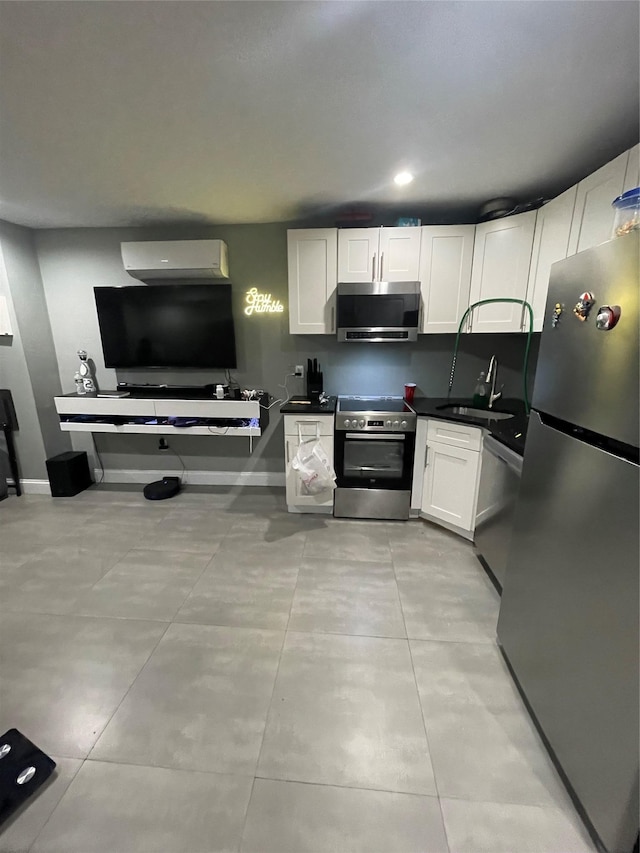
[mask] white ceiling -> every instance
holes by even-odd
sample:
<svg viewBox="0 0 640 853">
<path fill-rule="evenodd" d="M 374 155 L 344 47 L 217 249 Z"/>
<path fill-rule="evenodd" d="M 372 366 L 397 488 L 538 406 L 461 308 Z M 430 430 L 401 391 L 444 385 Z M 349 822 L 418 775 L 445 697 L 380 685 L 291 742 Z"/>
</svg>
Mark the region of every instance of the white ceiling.
<svg viewBox="0 0 640 853">
<path fill-rule="evenodd" d="M 639 122 L 639 4 L 623 0 L 540 2 L 329 0 L 237 2 L 132 0 L 128 2 L 28 2 L 0 2 L 0 218 L 32 227 L 103 226 L 156 223 L 243 223 L 327 216 L 340 204 L 383 205 L 399 211 L 441 210 L 474 211 L 487 199 L 505 195 L 523 200 L 563 189 L 636 142 Z M 416 173 L 414 184 L 399 190 L 390 179 L 402 167 Z"/>
</svg>

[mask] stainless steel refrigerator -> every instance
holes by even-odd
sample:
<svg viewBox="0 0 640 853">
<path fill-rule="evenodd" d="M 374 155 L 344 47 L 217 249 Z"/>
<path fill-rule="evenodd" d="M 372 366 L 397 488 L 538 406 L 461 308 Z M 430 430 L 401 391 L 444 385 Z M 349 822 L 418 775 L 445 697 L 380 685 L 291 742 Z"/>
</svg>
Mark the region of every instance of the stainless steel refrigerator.
<svg viewBox="0 0 640 853">
<path fill-rule="evenodd" d="M 639 291 L 640 235 L 637 231 L 553 265 L 540 348 L 520 489 L 498 623 L 498 639 L 527 703 L 589 826 L 607 852 L 631 852 L 638 834 L 639 671 L 639 370 Z"/>
</svg>

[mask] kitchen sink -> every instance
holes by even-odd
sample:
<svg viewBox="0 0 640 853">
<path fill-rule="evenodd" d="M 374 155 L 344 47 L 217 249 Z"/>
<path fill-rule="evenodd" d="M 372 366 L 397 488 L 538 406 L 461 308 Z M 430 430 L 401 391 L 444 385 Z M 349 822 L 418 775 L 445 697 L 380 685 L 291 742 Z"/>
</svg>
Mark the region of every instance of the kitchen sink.
<svg viewBox="0 0 640 853">
<path fill-rule="evenodd" d="M 442 406 L 437 407 L 439 411 L 447 410 L 456 415 L 463 415 L 476 418 L 481 418 L 489 420 L 499 420 L 508 419 L 514 417 L 514 413 L 501 412 L 493 410 L 486 410 L 458 404 L 447 404 Z"/>
</svg>

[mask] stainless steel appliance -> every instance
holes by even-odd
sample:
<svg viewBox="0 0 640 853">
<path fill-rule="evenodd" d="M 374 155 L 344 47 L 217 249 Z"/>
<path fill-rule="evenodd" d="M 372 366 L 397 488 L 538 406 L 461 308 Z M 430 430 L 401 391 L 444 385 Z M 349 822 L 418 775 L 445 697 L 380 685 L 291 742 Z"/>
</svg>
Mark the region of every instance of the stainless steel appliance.
<svg viewBox="0 0 640 853">
<path fill-rule="evenodd" d="M 639 262 L 640 236 L 637 231 L 553 265 L 540 348 L 522 478 L 498 624 L 498 637 L 506 657 L 533 714 L 593 834 L 607 851 L 626 853 L 632 849 L 638 833 L 639 626 L 638 465 Z"/>
<path fill-rule="evenodd" d="M 415 443 L 416 415 L 402 398 L 386 397 L 339 397 L 335 420 L 334 465 L 337 477 L 334 498 L 334 516 L 348 518 L 409 519 Z"/>
<path fill-rule="evenodd" d="M 476 520 L 475 545 L 484 563 L 490 570 L 501 590 L 503 588 L 506 571 L 508 553 L 512 534 L 515 510 L 518 495 L 523 464 L 523 459 L 519 454 L 504 445 L 492 436 L 486 436 L 483 441 L 482 462 L 479 490 L 478 505 L 486 508 L 481 516 Z"/>
<path fill-rule="evenodd" d="M 364 283 L 337 283 L 337 324 L 339 341 L 362 342 L 382 342 L 417 341 L 420 310 L 420 282 L 377 282 Z"/>
</svg>

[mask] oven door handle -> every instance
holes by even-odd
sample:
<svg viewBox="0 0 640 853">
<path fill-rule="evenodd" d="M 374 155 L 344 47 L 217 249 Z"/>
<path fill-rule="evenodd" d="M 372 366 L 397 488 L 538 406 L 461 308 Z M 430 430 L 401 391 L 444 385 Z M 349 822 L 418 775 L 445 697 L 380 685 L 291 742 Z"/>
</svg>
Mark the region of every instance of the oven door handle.
<svg viewBox="0 0 640 853">
<path fill-rule="evenodd" d="M 376 433 L 346 433 L 345 438 L 350 440 L 354 439 L 359 440 L 390 440 L 405 441 L 405 433 L 388 433 L 384 434 Z"/>
</svg>

